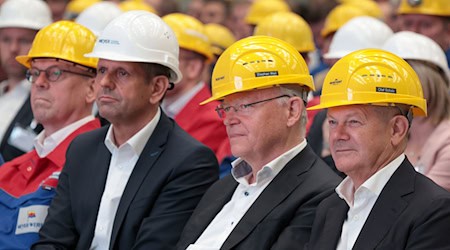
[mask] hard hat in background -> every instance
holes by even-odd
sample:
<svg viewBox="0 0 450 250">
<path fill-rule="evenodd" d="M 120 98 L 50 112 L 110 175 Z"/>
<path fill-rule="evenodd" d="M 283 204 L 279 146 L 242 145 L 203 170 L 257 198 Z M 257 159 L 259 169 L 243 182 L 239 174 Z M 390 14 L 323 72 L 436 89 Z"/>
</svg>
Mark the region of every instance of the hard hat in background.
<svg viewBox="0 0 450 250">
<path fill-rule="evenodd" d="M 403 104 L 412 106 L 413 115 L 426 116 L 427 112 L 426 101 L 423 96 L 421 84 L 417 75 L 411 66 L 401 58 L 389 52 L 379 49 L 363 49 L 351 53 L 345 56 L 335 63 L 325 78 L 320 99 L 320 104 L 307 109 L 314 110 L 341 106 L 361 104 L 384 105 Z"/>
<path fill-rule="evenodd" d="M 264 36 L 252 36 L 239 40 L 224 51 L 217 61 L 212 74 L 212 97 L 200 103 L 205 104 L 214 100 L 220 100 L 229 95 L 236 93 L 259 89 L 267 88 L 283 84 L 297 84 L 314 91 L 314 85 L 312 77 L 309 72 L 306 62 L 294 47 L 286 42 L 274 37 Z"/>
<path fill-rule="evenodd" d="M 100 0 L 72 0 L 67 4 L 65 14 L 65 19 L 70 20 L 74 20 L 79 14 L 92 5 L 96 3 L 102 1 Z"/>
<path fill-rule="evenodd" d="M 445 53 L 442 49 L 436 42 L 429 38 L 423 35 L 416 33 L 408 31 L 402 31 L 396 33 L 387 40 L 384 44 L 382 48 L 383 49 L 391 52 L 406 60 L 407 59 L 419 60 L 428 62 L 433 64 L 437 66 L 444 72 L 447 77 L 448 82 L 450 79 L 450 73 Z"/>
<path fill-rule="evenodd" d="M 79 14 L 75 21 L 76 22 L 83 25 L 88 28 L 97 36 L 98 36 L 105 26 L 113 19 L 118 16 L 122 13 L 121 9 L 114 3 L 106 1 L 96 3 L 89 7 Z"/>
<path fill-rule="evenodd" d="M 355 17 L 362 16 L 367 16 L 369 15 L 359 8 L 349 4 L 341 4 L 332 9 L 326 18 L 324 26 L 321 32 L 322 37 L 326 37 L 335 32 L 347 22 Z"/>
<path fill-rule="evenodd" d="M 16 60 L 27 68 L 31 68 L 31 60 L 34 58 L 57 58 L 83 65 L 87 67 L 96 68 L 98 60 L 94 58 L 88 58 L 83 55 L 88 52 L 89 52 L 93 49 L 96 38 L 94 34 L 87 28 L 81 25 L 71 21 L 59 21 L 51 24 L 40 30 L 36 35 L 28 55 L 18 56 L 17 55 Z"/>
<path fill-rule="evenodd" d="M 362 16 L 353 18 L 337 30 L 331 41 L 328 53 L 324 54 L 324 58 L 329 59 L 338 59 L 354 51 L 369 48 L 381 48 L 387 39 L 389 39 L 394 33 L 388 25 L 378 19 L 367 16 Z"/>
<path fill-rule="evenodd" d="M 267 17 L 261 20 L 255 28 L 254 35 L 263 35 L 275 37 L 289 43 L 295 47 L 300 53 L 313 51 L 315 48 L 312 32 L 310 27 L 306 21 L 300 16 L 292 12 L 278 12 Z"/>
<path fill-rule="evenodd" d="M 354 6 L 362 10 L 368 15 L 373 17 L 382 19 L 384 17 L 383 12 L 377 2 L 376 2 L 372 0 L 341 0 L 340 2 L 344 4 L 349 4 Z"/>
<path fill-rule="evenodd" d="M 222 25 L 214 23 L 210 23 L 204 25 L 205 32 L 209 39 L 211 43 L 211 48 L 214 55 L 220 56 L 223 52 L 226 49 L 233 44 L 236 40 L 233 34 L 229 29 Z"/>
<path fill-rule="evenodd" d="M 40 0 L 7 0 L 1 5 L 0 10 L 0 28 L 4 28 L 8 27 L 13 28 L 26 28 L 34 30 L 39 30 L 48 25 L 52 23 L 52 16 L 51 11 L 49 7 L 44 1 Z"/>
<path fill-rule="evenodd" d="M 157 11 L 150 5 L 142 1 L 131 0 L 127 0 L 120 3 L 119 4 L 119 8 L 124 12 L 134 10 L 142 10 L 147 11 L 152 13 L 157 14 Z"/>
<path fill-rule="evenodd" d="M 84 56 L 88 57 L 92 57 L 116 61 L 153 63 L 162 65 L 168 67 L 171 71 L 170 81 L 176 83 L 181 80 L 182 75 L 178 67 L 179 63 L 178 59 L 179 53 L 179 47 L 177 39 L 171 28 L 158 16 L 147 11 L 141 11 L 138 10 L 125 12 L 108 23 L 99 36 L 92 52 Z"/>
<path fill-rule="evenodd" d="M 402 0 L 398 9 L 398 14 L 421 14 L 425 15 L 446 16 L 450 16 L 450 0 Z"/>
<path fill-rule="evenodd" d="M 168 24 L 172 29 L 174 31 L 178 41 L 180 48 L 196 52 L 204 56 L 209 60 L 213 60 L 213 55 L 210 42 L 208 37 L 206 34 L 204 26 L 199 20 L 189 15 L 184 14 L 180 13 L 173 13 L 162 17 L 162 20 Z"/>
<path fill-rule="evenodd" d="M 273 14 L 279 12 L 287 12 L 291 11 L 289 5 L 285 2 L 281 0 L 257 0 L 252 3 L 245 18 L 245 22 L 252 25 L 256 25 L 264 18 L 271 14 Z"/>
</svg>

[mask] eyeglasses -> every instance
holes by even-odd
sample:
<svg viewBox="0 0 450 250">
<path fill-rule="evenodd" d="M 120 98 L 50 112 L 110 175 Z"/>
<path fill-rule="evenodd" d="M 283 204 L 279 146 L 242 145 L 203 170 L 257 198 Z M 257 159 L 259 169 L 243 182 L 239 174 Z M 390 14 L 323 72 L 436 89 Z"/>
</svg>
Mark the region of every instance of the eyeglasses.
<svg viewBox="0 0 450 250">
<path fill-rule="evenodd" d="M 252 103 L 242 104 L 234 106 L 230 106 L 232 105 L 226 106 L 221 104 L 215 109 L 220 118 L 224 119 L 225 118 L 227 113 L 229 113 L 232 108 L 235 112 L 239 112 L 242 114 L 248 114 L 251 112 L 254 105 L 270 101 L 277 99 L 286 97 L 290 98 L 292 96 L 286 95 L 281 95 L 276 97 L 275 97 L 258 101 Z"/>
<path fill-rule="evenodd" d="M 57 66 L 52 66 L 44 70 L 40 70 L 36 68 L 30 68 L 26 73 L 26 77 L 29 82 L 34 83 L 36 82 L 42 72 L 45 72 L 45 75 L 48 81 L 53 82 L 58 81 L 59 79 L 63 73 L 68 73 L 89 77 L 94 77 L 94 75 L 92 75 L 66 70 L 61 69 Z"/>
</svg>

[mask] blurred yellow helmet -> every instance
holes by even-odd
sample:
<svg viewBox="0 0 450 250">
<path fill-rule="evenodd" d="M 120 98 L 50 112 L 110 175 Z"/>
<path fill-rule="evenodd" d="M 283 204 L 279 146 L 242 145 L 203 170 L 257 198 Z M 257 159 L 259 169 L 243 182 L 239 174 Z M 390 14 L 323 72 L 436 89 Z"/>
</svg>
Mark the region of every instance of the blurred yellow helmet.
<svg viewBox="0 0 450 250">
<path fill-rule="evenodd" d="M 320 99 L 320 104 L 307 109 L 313 110 L 341 106 L 360 104 L 387 105 L 403 104 L 412 106 L 413 114 L 423 116 L 427 115 L 426 101 L 423 96 L 421 84 L 417 75 L 410 65 L 401 58 L 389 52 L 379 49 L 363 49 L 351 53 L 345 56 L 335 63 L 325 78 Z"/>
<path fill-rule="evenodd" d="M 245 18 L 245 22 L 252 25 L 256 25 L 264 18 L 271 14 L 279 12 L 286 12 L 291 11 L 290 7 L 289 6 L 285 1 L 281 0 L 257 0 L 251 5 L 247 14 Z"/>
<path fill-rule="evenodd" d="M 305 87 L 310 90 L 314 90 L 314 86 L 312 77 L 309 72 L 308 67 L 305 61 L 296 49 L 288 43 L 277 38 L 266 36 L 251 36 L 238 41 L 225 50 L 218 60 L 214 68 L 212 75 L 212 97 L 200 103 L 205 104 L 215 100 L 220 100 L 229 95 L 236 93 L 259 89 L 268 88 L 279 85 L 288 84 L 297 84 Z"/>
<path fill-rule="evenodd" d="M 179 13 L 173 13 L 167 15 L 162 18 L 169 26 L 174 32 L 177 38 L 180 48 L 196 52 L 200 54 L 205 56 L 209 60 L 213 59 L 213 54 L 211 48 L 211 44 L 207 35 L 206 34 L 204 26 L 199 20 L 191 16 L 185 14 Z"/>
<path fill-rule="evenodd" d="M 157 14 L 157 11 L 150 5 L 142 1 L 130 0 L 126 0 L 128 1 L 124 1 L 119 4 L 119 7 L 123 12 L 133 10 L 142 10 L 147 11 L 152 13 Z"/>
<path fill-rule="evenodd" d="M 206 34 L 211 42 L 211 46 L 213 54 L 218 56 L 222 54 L 225 49 L 226 49 L 233 44 L 236 40 L 233 34 L 229 29 L 222 25 L 213 23 L 209 23 L 204 26 Z"/>
<path fill-rule="evenodd" d="M 366 13 L 366 15 L 382 19 L 384 16 L 380 6 L 374 1 L 372 0 L 341 0 L 341 3 L 345 4 L 349 4 L 354 6 L 362 10 Z"/>
<path fill-rule="evenodd" d="M 402 0 L 398 10 L 398 14 L 420 14 L 427 15 L 446 16 L 450 16 L 450 0 Z"/>
<path fill-rule="evenodd" d="M 34 58 L 56 58 L 61 59 L 96 69 L 98 59 L 85 57 L 84 54 L 91 52 L 94 46 L 97 37 L 87 28 L 77 23 L 70 21 L 58 21 L 47 26 L 40 30 L 35 37 L 32 46 L 27 55 L 17 56 L 16 60 L 27 68 L 31 68 L 31 60 Z"/>
<path fill-rule="evenodd" d="M 341 4 L 332 9 L 326 18 L 324 26 L 321 32 L 322 37 L 326 37 L 335 32 L 346 23 L 346 22 L 355 17 L 361 16 L 365 16 L 366 14 L 364 11 L 353 5 L 347 4 Z"/>
<path fill-rule="evenodd" d="M 300 16 L 294 13 L 290 12 L 278 12 L 267 17 L 261 20 L 256 27 L 254 31 L 254 35 L 263 35 L 275 37 L 287 42 L 294 46 L 300 53 L 312 51 L 316 48 L 315 47 L 312 32 L 310 27 L 306 21 Z"/>
<path fill-rule="evenodd" d="M 80 13 L 92 5 L 98 2 L 101 2 L 101 0 L 72 0 L 67 4 L 65 16 L 67 19 L 72 20 L 76 18 Z"/>
</svg>

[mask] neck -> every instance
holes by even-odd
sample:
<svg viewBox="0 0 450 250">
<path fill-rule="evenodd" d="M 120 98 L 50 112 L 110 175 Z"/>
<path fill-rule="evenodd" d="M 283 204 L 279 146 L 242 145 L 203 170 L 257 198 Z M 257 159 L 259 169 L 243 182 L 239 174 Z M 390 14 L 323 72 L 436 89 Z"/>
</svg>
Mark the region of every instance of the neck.
<svg viewBox="0 0 450 250">
<path fill-rule="evenodd" d="M 128 121 L 121 121 L 112 123 L 113 127 L 113 131 L 114 141 L 117 147 L 121 146 L 123 144 L 136 134 L 143 128 L 155 117 L 156 113 L 156 110 L 155 112 L 151 112 L 148 116 L 142 117 L 142 118 L 138 120 Z"/>
</svg>

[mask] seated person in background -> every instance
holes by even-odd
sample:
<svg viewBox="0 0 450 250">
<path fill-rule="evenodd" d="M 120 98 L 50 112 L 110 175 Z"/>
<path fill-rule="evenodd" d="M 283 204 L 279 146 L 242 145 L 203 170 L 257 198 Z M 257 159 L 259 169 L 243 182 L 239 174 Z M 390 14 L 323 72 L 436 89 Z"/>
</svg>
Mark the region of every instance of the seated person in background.
<svg viewBox="0 0 450 250">
<path fill-rule="evenodd" d="M 27 77 L 31 84 L 31 105 L 36 121 L 42 124 L 45 129 L 35 138 L 35 149 L 4 164 L 0 168 L 0 219 L 2 226 L 0 233 L 0 249 L 28 249 L 38 238 L 38 232 L 42 225 L 47 214 L 48 207 L 54 195 L 59 175 L 64 165 L 66 152 L 71 141 L 79 134 L 100 127 L 99 121 L 92 116 L 91 112 L 95 97 L 94 79 L 97 60 L 84 57 L 84 53 L 91 51 L 95 42 L 95 36 L 83 26 L 67 21 L 62 21 L 52 24 L 39 31 L 36 36 L 28 55 L 18 56 L 17 60 L 28 68 Z"/>
</svg>

